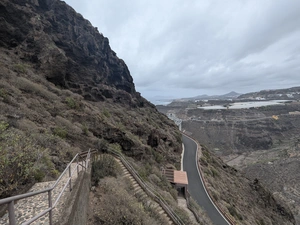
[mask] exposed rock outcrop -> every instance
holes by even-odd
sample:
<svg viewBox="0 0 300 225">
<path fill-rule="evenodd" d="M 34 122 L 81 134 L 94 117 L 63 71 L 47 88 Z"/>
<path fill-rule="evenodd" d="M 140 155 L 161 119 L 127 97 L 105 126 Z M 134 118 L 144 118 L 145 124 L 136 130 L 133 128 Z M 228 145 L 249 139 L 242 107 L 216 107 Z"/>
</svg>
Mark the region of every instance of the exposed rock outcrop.
<svg viewBox="0 0 300 225">
<path fill-rule="evenodd" d="M 111 50 L 108 39 L 98 32 L 97 28 L 93 27 L 90 22 L 84 19 L 81 15 L 77 13 L 63 1 L 54 0 L 40 1 L 25 1 L 14 0 L 10 1 L 1 1 L 0 6 L 0 46 L 14 50 L 14 53 L 26 62 L 35 64 L 35 69 L 42 73 L 45 78 L 55 84 L 71 90 L 83 95 L 86 99 L 93 100 L 102 100 L 115 97 L 111 92 L 114 89 L 127 92 L 121 92 L 117 98 L 121 98 L 128 93 L 145 103 L 135 91 L 133 80 L 125 63 L 116 56 L 116 53 Z"/>
</svg>

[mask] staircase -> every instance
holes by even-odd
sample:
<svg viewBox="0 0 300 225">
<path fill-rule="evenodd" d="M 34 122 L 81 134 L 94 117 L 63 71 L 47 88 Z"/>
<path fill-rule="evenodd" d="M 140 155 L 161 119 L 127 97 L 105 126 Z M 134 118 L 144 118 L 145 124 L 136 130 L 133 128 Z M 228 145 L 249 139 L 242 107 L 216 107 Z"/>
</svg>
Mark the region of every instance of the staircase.
<svg viewBox="0 0 300 225">
<path fill-rule="evenodd" d="M 161 215 L 166 214 L 168 218 L 167 219 L 168 222 L 172 221 L 171 225 L 172 224 L 180 225 L 184 225 L 184 223 L 181 219 L 160 195 L 156 190 L 149 186 L 145 183 L 137 172 L 131 165 L 123 155 L 119 152 L 113 149 L 108 149 L 108 152 L 112 154 L 120 160 L 121 166 L 124 170 L 125 176 L 127 175 L 131 180 L 137 193 L 143 194 L 142 189 L 145 193 L 144 197 L 143 195 L 144 200 L 148 196 L 151 201 L 150 203 L 151 207 L 155 207 L 159 212 Z M 140 187 L 142 190 L 139 190 Z"/>
<path fill-rule="evenodd" d="M 162 218 L 162 220 L 166 221 L 166 225 L 167 224 L 173 225 L 174 223 L 172 220 L 161 206 L 156 202 L 151 199 L 135 179 L 121 161 L 121 160 L 116 158 L 115 160 L 117 161 L 121 168 L 123 172 L 124 177 L 127 177 L 131 182 L 134 190 L 133 190 L 136 197 L 141 201 L 146 203 L 148 207 L 152 208 L 154 210 L 159 213 Z"/>
</svg>

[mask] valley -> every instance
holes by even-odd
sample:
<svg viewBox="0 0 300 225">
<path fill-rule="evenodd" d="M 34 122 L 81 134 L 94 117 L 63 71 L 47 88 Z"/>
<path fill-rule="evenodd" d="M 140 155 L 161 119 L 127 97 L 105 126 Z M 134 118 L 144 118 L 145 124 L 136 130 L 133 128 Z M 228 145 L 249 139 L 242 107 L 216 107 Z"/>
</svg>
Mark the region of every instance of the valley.
<svg viewBox="0 0 300 225">
<path fill-rule="evenodd" d="M 277 199 L 286 203 L 292 211 L 298 224 L 300 223 L 300 176 L 298 172 L 300 168 L 300 139 L 299 135 L 300 131 L 300 104 L 297 100 L 280 104 L 240 109 L 202 109 L 193 101 L 182 103 L 182 107 L 178 102 L 174 102 L 166 106 L 157 106 L 159 111 L 177 118 L 182 121 L 181 126 L 183 131 L 189 134 L 210 150 L 215 155 L 219 157 L 227 164 L 242 172 L 245 176 L 251 180 L 257 179 L 272 192 Z"/>
</svg>

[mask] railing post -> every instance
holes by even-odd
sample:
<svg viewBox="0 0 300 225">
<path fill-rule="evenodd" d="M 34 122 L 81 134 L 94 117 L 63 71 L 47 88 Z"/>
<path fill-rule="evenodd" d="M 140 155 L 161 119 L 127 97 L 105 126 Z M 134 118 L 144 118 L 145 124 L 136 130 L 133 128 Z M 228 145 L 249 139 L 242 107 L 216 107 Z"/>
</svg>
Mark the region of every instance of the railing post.
<svg viewBox="0 0 300 225">
<path fill-rule="evenodd" d="M 12 225 L 16 225 L 15 213 L 14 208 L 14 201 L 10 201 L 12 202 L 8 203 L 8 207 L 9 219 L 9 224 Z"/>
<path fill-rule="evenodd" d="M 53 215 L 52 206 L 52 193 L 50 189 L 48 192 L 48 204 L 50 209 L 49 214 L 49 225 L 52 225 L 52 219 Z"/>
<path fill-rule="evenodd" d="M 77 175 L 79 175 L 79 157 L 77 157 Z"/>
<path fill-rule="evenodd" d="M 70 182 L 69 180 L 70 193 L 72 190 L 72 185 L 71 180 L 72 182 L 71 173 L 71 164 L 69 167 L 69 174 Z"/>
</svg>

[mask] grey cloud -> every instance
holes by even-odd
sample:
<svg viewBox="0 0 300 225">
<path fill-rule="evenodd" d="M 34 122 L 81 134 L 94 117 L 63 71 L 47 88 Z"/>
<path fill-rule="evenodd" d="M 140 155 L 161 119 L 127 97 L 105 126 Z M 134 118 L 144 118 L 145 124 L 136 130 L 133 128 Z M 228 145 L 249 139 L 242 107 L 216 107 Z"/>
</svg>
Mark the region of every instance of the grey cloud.
<svg viewBox="0 0 300 225">
<path fill-rule="evenodd" d="M 267 0 L 234 0 L 228 1 L 220 0 L 166 1 L 126 0 L 122 1 L 112 0 L 90 0 L 88 4 L 78 0 L 67 0 L 66 2 L 91 21 L 93 25 L 98 27 L 99 31 L 109 38 L 112 49 L 126 62 L 133 77 L 138 91 L 148 98 L 158 94 L 168 96 L 175 95 L 179 97 L 184 94 L 224 93 L 234 90 L 241 92 L 256 91 L 263 89 L 293 86 L 300 85 L 299 69 L 300 47 L 299 39 L 300 35 L 300 2 L 292 0 L 279 0 L 275 1 Z"/>
<path fill-rule="evenodd" d="M 240 40 L 242 46 L 238 55 L 241 58 L 253 53 L 262 51 L 279 40 L 287 36 L 296 31 L 300 30 L 300 2 L 298 1 L 288 0 L 290 1 L 272 1 L 267 4 L 262 6 L 266 9 L 257 15 L 253 19 L 249 27 L 242 37 L 243 39 Z"/>
</svg>

